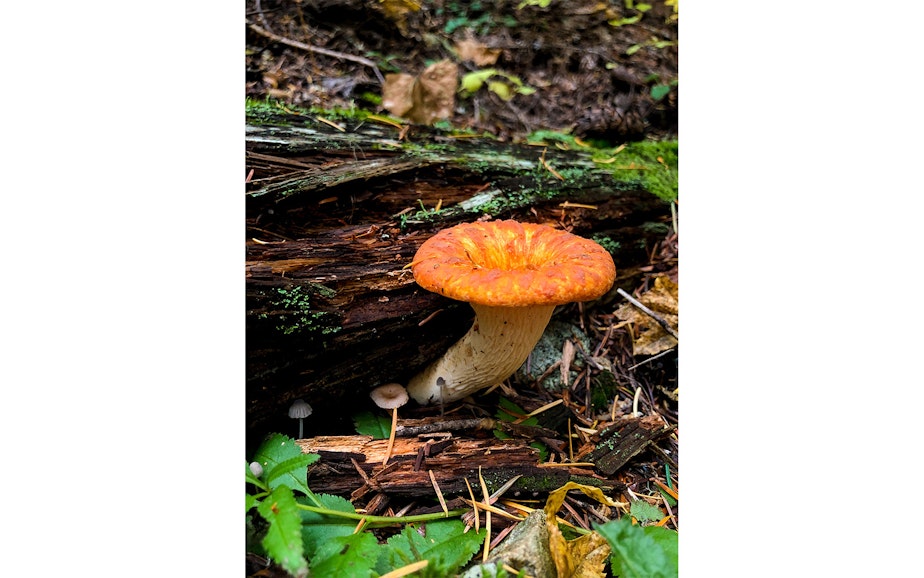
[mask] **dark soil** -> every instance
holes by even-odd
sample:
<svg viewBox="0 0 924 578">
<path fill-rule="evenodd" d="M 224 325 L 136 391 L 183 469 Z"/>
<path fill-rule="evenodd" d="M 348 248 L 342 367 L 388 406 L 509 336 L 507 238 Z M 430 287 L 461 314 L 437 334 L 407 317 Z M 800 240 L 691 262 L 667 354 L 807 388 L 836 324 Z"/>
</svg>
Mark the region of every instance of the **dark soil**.
<svg viewBox="0 0 924 578">
<path fill-rule="evenodd" d="M 518 138 L 540 129 L 553 129 L 614 143 L 645 138 L 676 138 L 677 130 L 678 28 L 672 7 L 655 1 L 644 14 L 626 7 L 626 2 L 583 0 L 550 3 L 547 8 L 510 1 L 464 3 L 452 1 L 424 2 L 418 11 L 389 10 L 385 7 L 413 5 L 408 1 L 349 0 L 345 2 L 326 0 L 309 1 L 247 0 L 246 95 L 254 99 L 270 98 L 303 107 L 379 109 L 382 85 L 377 75 L 400 72 L 417 75 L 430 63 L 448 58 L 460 64 L 460 75 L 489 67 L 517 77 L 537 91 L 529 95 L 518 94 L 507 102 L 486 88 L 457 101 L 451 121 L 455 126 L 487 131 L 503 138 Z M 495 64 L 482 66 L 458 59 L 452 48 L 466 38 L 501 51 Z M 615 26 L 611 23 L 641 15 L 637 23 Z"/>
</svg>

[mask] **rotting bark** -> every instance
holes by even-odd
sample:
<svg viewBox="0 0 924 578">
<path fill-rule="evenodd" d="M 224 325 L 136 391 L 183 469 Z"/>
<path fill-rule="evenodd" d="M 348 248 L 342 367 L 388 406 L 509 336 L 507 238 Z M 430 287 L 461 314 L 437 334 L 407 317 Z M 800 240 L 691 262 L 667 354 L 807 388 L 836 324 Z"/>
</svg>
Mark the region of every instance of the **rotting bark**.
<svg viewBox="0 0 924 578">
<path fill-rule="evenodd" d="M 670 434 L 677 427 L 666 424 L 657 414 L 643 417 L 623 417 L 597 434 L 602 441 L 584 459 L 594 463 L 597 471 L 608 476 L 614 474 L 630 460 L 666 435 Z"/>
<path fill-rule="evenodd" d="M 370 436 L 320 436 L 296 441 L 304 453 L 317 453 L 322 458 L 308 469 L 308 483 L 314 492 L 348 495 L 355 500 L 370 492 L 419 497 L 435 497 L 434 479 L 442 493 L 467 495 L 466 478 L 473 489 L 479 487 L 479 473 L 485 480 L 489 491 L 493 491 L 515 476 L 520 476 L 510 489 L 511 496 L 521 492 L 546 492 L 556 489 L 571 479 L 579 479 L 585 483 L 595 475 L 589 469 L 576 467 L 547 467 L 538 465 L 539 452 L 520 440 L 501 440 L 492 438 L 423 437 L 417 438 L 397 438 L 387 465 L 381 466 L 386 454 L 387 440 L 375 440 Z M 597 479 L 597 484 L 606 491 L 618 489 L 612 481 Z"/>
<path fill-rule="evenodd" d="M 341 123 L 343 132 L 307 115 L 250 116 L 246 134 L 247 203 L 246 279 L 247 309 L 247 424 L 251 441 L 270 431 L 285 431 L 287 406 L 300 397 L 316 407 L 314 420 L 349 419 L 342 403 L 367 403 L 368 390 L 388 381 L 404 382 L 468 330 L 473 313 L 468 306 L 419 289 L 407 267 L 421 243 L 443 227 L 480 218 L 509 218 L 554 224 L 586 237 L 600 236 L 621 247 L 615 254 L 618 287 L 632 288 L 655 243 L 663 237 L 671 220 L 669 204 L 646 191 L 636 180 L 619 180 L 594 166 L 586 153 L 455 137 L 424 127 L 412 127 L 402 136 L 396 128 L 371 121 Z M 540 164 L 540 157 L 568 178 L 560 180 Z M 596 304 L 603 305 L 615 299 L 615 289 Z"/>
</svg>

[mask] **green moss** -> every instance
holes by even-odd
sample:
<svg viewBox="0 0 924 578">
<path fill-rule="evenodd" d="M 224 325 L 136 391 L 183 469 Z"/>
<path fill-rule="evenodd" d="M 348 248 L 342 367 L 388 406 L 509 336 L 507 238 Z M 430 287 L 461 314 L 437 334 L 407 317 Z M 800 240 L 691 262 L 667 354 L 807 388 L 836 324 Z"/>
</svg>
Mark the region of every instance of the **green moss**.
<svg viewBox="0 0 924 578">
<path fill-rule="evenodd" d="M 609 167 L 613 174 L 618 180 L 637 179 L 646 190 L 667 201 L 675 201 L 678 196 L 678 143 L 675 139 L 668 141 L 645 141 L 628 144 L 623 150 L 613 154 L 614 163 L 601 164 L 601 167 Z M 600 151 L 601 155 L 606 151 Z"/>
<path fill-rule="evenodd" d="M 575 349 L 583 349 L 583 351 L 591 351 L 591 346 L 588 338 L 579 328 L 569 323 L 553 320 L 549 324 L 539 341 L 533 350 L 528 361 L 518 369 L 515 375 L 521 382 L 533 382 L 544 374 L 557 362 L 561 360 L 565 340 L 571 340 L 576 345 Z M 554 370 L 539 384 L 550 391 L 559 391 L 565 386 L 562 382 L 560 370 Z M 571 370 L 569 374 L 569 383 L 576 379 L 579 372 L 584 366 L 580 356 L 576 354 L 571 363 Z"/>
<path fill-rule="evenodd" d="M 615 241 L 608 236 L 597 233 L 592 235 L 592 240 L 596 242 L 609 252 L 614 255 L 619 251 L 621 244 L 617 241 Z"/>
<path fill-rule="evenodd" d="M 316 310 L 312 306 L 312 297 L 318 295 L 325 298 L 331 298 L 337 293 L 333 290 L 317 283 L 310 283 L 305 286 L 295 286 L 288 288 L 274 288 L 270 297 L 271 307 L 285 311 L 274 316 L 275 329 L 286 335 L 301 334 L 320 336 L 325 336 L 333 334 L 341 330 L 336 314 L 329 312 Z M 258 317 L 265 319 L 270 318 L 266 312 Z"/>
</svg>

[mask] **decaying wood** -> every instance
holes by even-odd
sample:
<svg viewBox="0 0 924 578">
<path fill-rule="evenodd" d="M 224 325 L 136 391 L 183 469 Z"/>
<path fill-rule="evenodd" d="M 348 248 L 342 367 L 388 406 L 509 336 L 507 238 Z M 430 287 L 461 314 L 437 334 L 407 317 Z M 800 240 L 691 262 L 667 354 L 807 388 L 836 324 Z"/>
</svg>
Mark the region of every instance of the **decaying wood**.
<svg viewBox="0 0 924 578">
<path fill-rule="evenodd" d="M 466 478 L 473 489 L 479 486 L 479 471 L 492 491 L 514 477 L 520 476 L 509 491 L 546 492 L 561 486 L 570 479 L 579 478 L 585 483 L 596 478 L 591 470 L 578 467 L 540 467 L 538 451 L 520 439 L 501 440 L 489 437 L 479 439 L 454 437 L 448 434 L 396 439 L 387 466 L 382 466 L 388 441 L 360 435 L 346 436 L 320 436 L 295 441 L 305 453 L 317 453 L 322 458 L 309 468 L 308 483 L 314 491 L 350 496 L 356 500 L 371 491 L 394 495 L 435 496 L 431 473 L 443 494 L 467 494 Z M 609 491 L 614 488 L 613 483 L 601 479 L 596 482 Z"/>
<path fill-rule="evenodd" d="M 389 381 L 403 382 L 443 351 L 469 328 L 473 314 L 469 306 L 419 289 L 407 267 L 421 243 L 443 227 L 486 216 L 556 224 L 583 236 L 604 235 L 624 248 L 616 257 L 618 286 L 632 288 L 671 215 L 668 204 L 638 187 L 628 186 L 596 171 L 588 156 L 573 152 L 453 138 L 417 127 L 401 133 L 393 127 L 371 121 L 342 123 L 343 132 L 309 116 L 282 115 L 271 118 L 250 118 L 246 131 L 247 187 L 246 295 L 247 325 L 247 423 L 250 440 L 258 440 L 265 432 L 285 430 L 287 407 L 299 397 L 314 406 L 316 421 L 343 413 L 345 400 L 359 408 L 371 388 Z M 583 170 L 582 177 L 561 181 L 539 164 L 540 158 L 560 171 L 568 167 Z M 615 289 L 598 303 L 615 299 Z"/>
<path fill-rule="evenodd" d="M 594 463 L 597 471 L 605 475 L 612 475 L 634 457 L 663 437 L 671 433 L 677 427 L 666 424 L 657 414 L 643 417 L 629 417 L 621 418 L 598 434 L 601 440 L 594 450 L 589 453 L 584 459 Z"/>
</svg>

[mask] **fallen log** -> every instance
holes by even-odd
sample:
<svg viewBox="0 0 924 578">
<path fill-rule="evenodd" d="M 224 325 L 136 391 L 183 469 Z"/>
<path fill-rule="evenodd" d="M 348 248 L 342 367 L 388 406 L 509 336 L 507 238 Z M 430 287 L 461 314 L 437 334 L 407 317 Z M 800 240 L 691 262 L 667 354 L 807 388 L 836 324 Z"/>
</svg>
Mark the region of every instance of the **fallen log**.
<svg viewBox="0 0 924 578">
<path fill-rule="evenodd" d="M 618 275 L 615 289 L 596 303 L 602 307 L 614 299 L 616 287 L 632 288 L 656 243 L 667 233 L 671 219 L 670 204 L 650 192 L 637 174 L 646 170 L 661 170 L 659 165 L 627 169 L 625 178 L 617 178 L 583 152 L 498 143 L 487 139 L 469 139 L 422 127 L 396 128 L 368 120 L 340 122 L 341 131 L 311 116 L 275 113 L 250 110 L 246 134 L 247 201 L 246 282 L 247 425 L 249 442 L 287 425 L 286 410 L 295 398 L 303 398 L 316 408 L 317 427 L 349 429 L 349 408 L 361 408 L 371 388 L 388 381 L 404 382 L 466 331 L 473 314 L 468 306 L 419 289 L 407 267 L 421 243 L 441 228 L 481 218 L 507 218 L 546 223 L 606 242 L 612 247 Z"/>
</svg>

